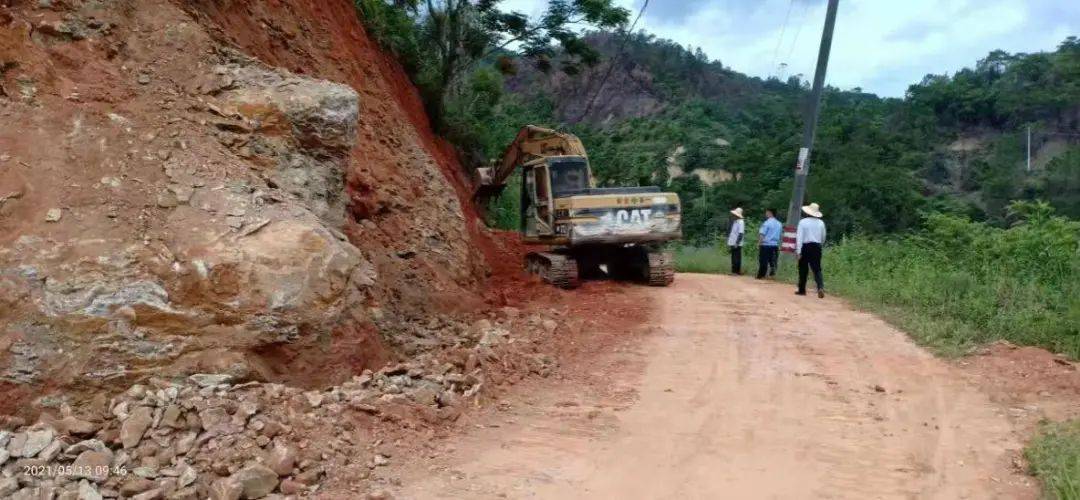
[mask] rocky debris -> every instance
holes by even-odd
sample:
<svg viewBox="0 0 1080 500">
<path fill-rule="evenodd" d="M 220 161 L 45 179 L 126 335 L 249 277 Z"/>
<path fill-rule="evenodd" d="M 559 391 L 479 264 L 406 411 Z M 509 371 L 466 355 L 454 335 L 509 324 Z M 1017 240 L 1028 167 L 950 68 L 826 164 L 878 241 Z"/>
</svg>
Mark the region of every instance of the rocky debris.
<svg viewBox="0 0 1080 500">
<path fill-rule="evenodd" d="M 45 218 L 45 222 L 57 222 L 61 220 L 63 213 L 60 208 L 52 208 L 47 211 Z"/>
<path fill-rule="evenodd" d="M 125 497 L 130 497 L 156 488 L 156 482 L 144 478 L 134 477 L 124 482 L 119 489 L 120 494 Z"/>
<path fill-rule="evenodd" d="M 202 388 L 207 388 L 226 385 L 232 382 L 234 377 L 228 374 L 196 374 L 189 376 L 189 380 L 190 380 Z"/>
<path fill-rule="evenodd" d="M 273 491 L 279 483 L 278 474 L 269 468 L 259 464 L 253 464 L 245 467 L 231 476 L 232 481 L 240 485 L 242 489 L 242 497 L 248 499 L 256 499 L 264 497 Z"/>
<path fill-rule="evenodd" d="M 68 416 L 54 423 L 59 432 L 75 436 L 87 436 L 95 434 L 99 428 L 96 423 L 74 417 L 75 416 Z"/>
<path fill-rule="evenodd" d="M 32 428 L 24 432 L 15 433 L 9 440 L 7 444 L 7 453 L 14 458 L 32 458 L 47 447 L 54 440 L 55 434 L 53 429 L 46 427 L 44 428 Z"/>
<path fill-rule="evenodd" d="M 239 500 L 244 492 L 244 486 L 231 478 L 222 478 L 213 482 L 209 490 L 209 498 L 212 500 Z"/>
<path fill-rule="evenodd" d="M 15 464 L 30 457 L 41 465 L 70 466 L 82 472 L 62 480 L 18 475 L 16 494 L 35 495 L 38 488 L 54 488 L 57 498 L 137 497 L 142 498 L 261 498 L 276 495 L 306 495 L 319 493 L 327 468 L 354 465 L 372 474 L 391 463 L 394 448 L 362 440 L 337 428 L 345 415 L 398 421 L 403 408 L 411 408 L 420 420 L 432 424 L 454 421 L 468 401 L 480 393 L 488 377 L 484 367 L 508 367 L 546 375 L 554 365 L 553 359 L 523 348 L 553 330 L 543 325 L 551 316 L 492 314 L 492 318 L 468 323 L 450 318 L 438 318 L 414 325 L 415 332 L 437 332 L 450 342 L 442 349 L 428 349 L 407 362 L 391 364 L 376 371 L 367 370 L 342 384 L 323 390 L 307 390 L 273 383 L 241 382 L 229 374 L 204 373 L 173 379 L 152 378 L 80 414 L 63 406 L 64 418 L 46 418 L 34 425 L 0 433 L 0 470 L 10 478 L 20 473 Z M 499 337 L 498 343 L 482 343 L 483 338 Z M 11 482 L 0 484 L 0 488 L 11 488 Z"/>
<path fill-rule="evenodd" d="M 133 448 L 138 445 L 147 429 L 153 424 L 153 415 L 150 408 L 145 406 L 140 406 L 127 416 L 122 425 L 120 431 L 120 439 L 122 444 L 125 449 Z"/>
<path fill-rule="evenodd" d="M 78 500 L 102 500 L 103 498 L 100 492 L 85 480 L 79 482 L 75 493 Z"/>
<path fill-rule="evenodd" d="M 123 496 L 133 498 L 261 498 L 273 495 L 305 495 L 317 492 L 327 467 L 352 463 L 374 468 L 390 464 L 391 448 L 361 440 L 336 428 L 344 413 L 395 419 L 400 408 L 416 408 L 423 419 L 433 422 L 455 419 L 466 399 L 476 395 L 484 383 L 484 374 L 474 361 L 472 373 L 461 372 L 469 354 L 451 363 L 448 351 L 441 356 L 426 353 L 415 360 L 365 372 L 340 385 L 324 390 L 311 390 L 260 382 L 234 383 L 235 379 L 227 374 L 202 373 L 175 380 L 152 378 L 145 384 L 137 384 L 97 408 L 78 415 L 65 406 L 65 418 L 44 418 L 38 424 L 0 433 L 2 477 L 16 477 L 16 481 L 0 482 L 0 488 L 15 489 L 15 495 L 35 495 L 38 488 L 53 488 L 57 498 L 91 498 Z M 78 473 L 62 479 L 22 475 L 17 463 L 30 458 L 40 465 L 69 466 Z"/>
<path fill-rule="evenodd" d="M 296 453 L 291 447 L 278 444 L 274 446 L 267 456 L 267 466 L 279 476 L 289 476 L 293 471 L 296 460 Z"/>
<path fill-rule="evenodd" d="M 9 477 L 5 478 L 0 478 L 0 497 L 6 498 L 10 496 L 16 492 L 19 488 L 19 484 L 17 479 L 13 477 Z"/>
<path fill-rule="evenodd" d="M 84 478 L 99 484 L 108 478 L 110 466 L 113 460 L 113 454 L 110 450 L 100 451 L 87 450 L 80 453 L 74 462 L 75 477 Z"/>
</svg>

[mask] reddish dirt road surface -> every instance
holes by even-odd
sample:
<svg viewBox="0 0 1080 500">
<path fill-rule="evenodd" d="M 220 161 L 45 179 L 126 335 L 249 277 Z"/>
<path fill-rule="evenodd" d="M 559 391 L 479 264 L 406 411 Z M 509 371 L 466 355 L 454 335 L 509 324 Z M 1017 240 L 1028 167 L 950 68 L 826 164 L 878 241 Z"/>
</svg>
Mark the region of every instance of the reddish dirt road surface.
<svg viewBox="0 0 1080 500">
<path fill-rule="evenodd" d="M 681 275 L 666 289 L 631 288 L 627 299 L 653 311 L 642 335 L 611 343 L 605 354 L 573 363 L 562 380 L 545 380 L 463 420 L 462 429 L 430 445 L 431 452 L 418 460 L 394 465 L 399 498 L 1034 498 L 1040 493 L 1037 481 L 1023 472 L 1022 449 L 1039 409 L 1037 403 L 1014 409 L 967 365 L 987 365 L 974 358 L 958 363 L 936 358 L 912 343 L 906 336 L 872 315 L 854 311 L 840 299 L 795 297 L 788 286 L 725 276 Z M 1068 406 L 1076 403 L 1076 367 L 1047 361 L 1065 395 Z"/>
</svg>

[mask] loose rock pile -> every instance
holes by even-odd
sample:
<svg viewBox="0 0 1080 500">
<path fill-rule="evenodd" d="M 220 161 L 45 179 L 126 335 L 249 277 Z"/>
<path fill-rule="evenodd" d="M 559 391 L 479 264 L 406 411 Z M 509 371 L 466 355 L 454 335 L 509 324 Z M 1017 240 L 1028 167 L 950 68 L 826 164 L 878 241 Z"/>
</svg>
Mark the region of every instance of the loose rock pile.
<svg viewBox="0 0 1080 500">
<path fill-rule="evenodd" d="M 410 363 L 363 374 L 327 391 L 308 391 L 271 383 L 231 384 L 231 376 L 220 374 L 198 374 L 178 382 L 152 378 L 146 385 L 136 385 L 107 403 L 100 401 L 97 408 L 77 416 L 65 406 L 60 419 L 48 418 L 34 425 L 0 433 L 0 497 L 20 499 L 60 498 L 67 499 L 132 498 L 141 499 L 233 499 L 307 495 L 318 491 L 321 478 L 331 468 L 359 463 L 374 468 L 388 464 L 388 456 L 372 451 L 377 443 L 364 442 L 342 426 L 349 411 L 379 416 L 397 404 L 422 408 L 430 419 L 452 419 L 457 417 L 462 400 L 476 393 L 482 385 L 482 373 L 463 374 L 451 364 L 438 366 Z"/>
</svg>

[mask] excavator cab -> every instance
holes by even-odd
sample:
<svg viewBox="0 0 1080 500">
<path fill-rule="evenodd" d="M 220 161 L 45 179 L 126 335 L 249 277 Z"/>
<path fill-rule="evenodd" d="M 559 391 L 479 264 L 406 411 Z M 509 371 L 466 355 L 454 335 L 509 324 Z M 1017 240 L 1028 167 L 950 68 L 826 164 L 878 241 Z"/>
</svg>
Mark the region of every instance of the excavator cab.
<svg viewBox="0 0 1080 500">
<path fill-rule="evenodd" d="M 521 199 L 521 208 L 522 212 L 521 221 L 521 231 L 526 235 L 533 237 L 553 234 L 553 213 L 551 199 L 548 187 L 549 183 L 548 170 L 546 164 L 540 164 L 523 169 L 523 177 Z"/>
<path fill-rule="evenodd" d="M 554 157 L 547 160 L 553 195 L 557 198 L 578 194 L 586 191 L 592 186 L 590 170 L 586 159 L 581 157 Z"/>
<path fill-rule="evenodd" d="M 555 200 L 589 191 L 591 184 L 591 177 L 587 159 L 583 157 L 571 156 L 552 157 L 530 163 L 522 167 L 521 218 L 521 230 L 527 238 L 541 238 L 557 236 L 555 221 Z"/>
</svg>

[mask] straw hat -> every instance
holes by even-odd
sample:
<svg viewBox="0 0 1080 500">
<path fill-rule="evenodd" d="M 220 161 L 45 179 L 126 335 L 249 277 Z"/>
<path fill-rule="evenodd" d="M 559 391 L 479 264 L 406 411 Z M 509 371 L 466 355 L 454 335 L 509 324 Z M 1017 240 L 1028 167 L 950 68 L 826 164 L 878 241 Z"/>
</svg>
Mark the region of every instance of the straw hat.
<svg viewBox="0 0 1080 500">
<path fill-rule="evenodd" d="M 743 211 L 741 207 L 738 207 L 733 210 L 729 212 L 738 218 L 741 219 L 743 218 Z"/>
<path fill-rule="evenodd" d="M 819 218 L 822 217 L 822 213 L 821 213 L 819 205 L 816 203 L 812 203 L 802 207 L 802 211 L 808 215 Z"/>
</svg>

